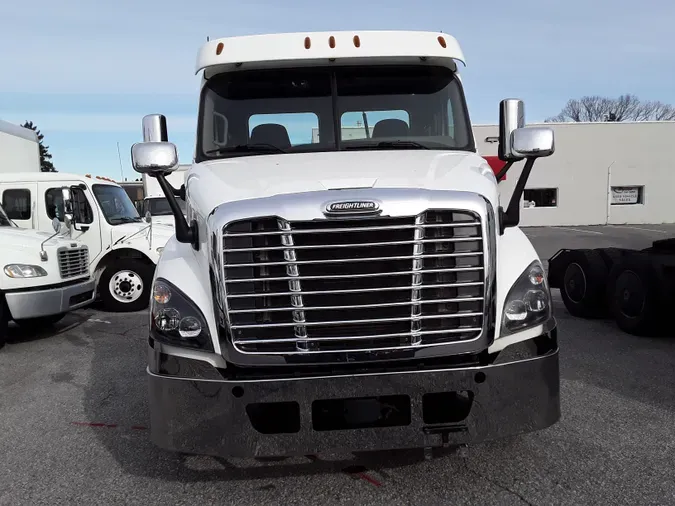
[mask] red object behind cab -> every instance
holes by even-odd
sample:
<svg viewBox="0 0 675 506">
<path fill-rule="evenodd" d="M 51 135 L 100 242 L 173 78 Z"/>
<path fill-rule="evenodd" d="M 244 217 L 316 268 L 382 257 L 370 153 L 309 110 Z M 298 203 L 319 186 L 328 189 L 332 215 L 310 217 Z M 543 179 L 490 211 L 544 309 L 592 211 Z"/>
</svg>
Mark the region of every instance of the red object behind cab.
<svg viewBox="0 0 675 506">
<path fill-rule="evenodd" d="M 499 159 L 498 156 L 484 156 L 484 158 L 493 170 L 496 175 L 506 164 L 506 162 Z M 506 174 L 499 180 L 502 181 L 506 179 Z"/>
</svg>

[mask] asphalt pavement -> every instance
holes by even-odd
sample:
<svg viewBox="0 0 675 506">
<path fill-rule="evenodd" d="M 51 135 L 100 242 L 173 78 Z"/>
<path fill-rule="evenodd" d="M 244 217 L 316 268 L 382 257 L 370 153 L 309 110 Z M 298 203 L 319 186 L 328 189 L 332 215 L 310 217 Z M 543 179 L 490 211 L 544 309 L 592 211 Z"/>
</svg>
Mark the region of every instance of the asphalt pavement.
<svg viewBox="0 0 675 506">
<path fill-rule="evenodd" d="M 553 299 L 560 330 L 562 391 L 562 419 L 557 425 L 539 432 L 444 452 L 427 461 L 420 452 L 391 452 L 362 455 L 318 455 L 318 459 L 296 458 L 277 462 L 174 455 L 157 449 L 149 442 L 146 376 L 147 313 L 111 314 L 89 308 L 69 314 L 52 332 L 28 336 L 13 328 L 10 343 L 0 351 L 0 505 L 116 504 L 175 505 L 209 504 L 266 505 L 342 504 L 431 505 L 593 505 L 675 505 L 675 339 L 638 338 L 619 332 L 612 321 L 584 321 L 567 314 L 556 289 Z M 531 228 L 526 230 L 544 260 L 561 247 L 594 247 L 608 245 L 643 248 L 653 240 L 675 235 L 675 226 Z"/>
</svg>

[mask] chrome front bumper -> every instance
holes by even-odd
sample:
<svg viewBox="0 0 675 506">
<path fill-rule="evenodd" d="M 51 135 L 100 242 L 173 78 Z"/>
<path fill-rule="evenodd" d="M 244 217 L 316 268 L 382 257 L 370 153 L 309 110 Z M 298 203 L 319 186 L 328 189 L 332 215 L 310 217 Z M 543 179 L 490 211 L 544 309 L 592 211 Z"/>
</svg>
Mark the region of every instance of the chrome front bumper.
<svg viewBox="0 0 675 506">
<path fill-rule="evenodd" d="M 158 446 L 168 450 L 225 457 L 300 455 L 336 450 L 359 451 L 428 447 L 473 443 L 543 429 L 558 422 L 560 414 L 558 346 L 556 342 L 534 357 L 495 365 L 348 375 L 329 375 L 318 377 L 233 381 L 224 379 L 217 370 L 204 362 L 177 358 L 150 348 L 149 386 L 151 417 L 151 439 Z M 346 411 L 367 412 L 374 406 L 350 400 L 349 408 L 341 407 L 344 399 L 376 397 L 405 413 L 396 426 L 378 426 L 338 428 L 326 416 L 337 413 L 341 417 Z M 473 399 L 463 420 L 439 421 L 438 410 L 450 411 L 445 403 L 456 392 L 469 392 Z M 431 410 L 427 409 L 429 393 L 442 401 Z M 265 423 L 279 418 L 280 428 L 270 432 Z M 263 414 L 256 428 L 253 417 L 256 410 Z M 294 420 L 282 421 L 289 413 Z"/>
<path fill-rule="evenodd" d="M 13 291 L 5 294 L 5 299 L 13 320 L 43 317 L 68 312 L 90 304 L 95 298 L 95 280 L 88 279 L 81 282 L 64 286 L 44 286 L 37 290 L 21 291 Z"/>
</svg>

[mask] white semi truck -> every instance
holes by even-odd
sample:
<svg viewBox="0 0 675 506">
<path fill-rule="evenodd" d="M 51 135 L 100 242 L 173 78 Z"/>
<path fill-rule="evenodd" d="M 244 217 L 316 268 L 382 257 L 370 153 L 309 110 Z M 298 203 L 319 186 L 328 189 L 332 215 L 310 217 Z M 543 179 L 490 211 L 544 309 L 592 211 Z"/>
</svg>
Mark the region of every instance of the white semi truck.
<svg viewBox="0 0 675 506">
<path fill-rule="evenodd" d="M 148 367 L 152 441 L 173 451 L 238 457 L 306 454 L 337 449 L 368 450 L 464 444 L 542 429 L 560 418 L 558 343 L 547 280 L 537 252 L 518 227 L 520 196 L 536 158 L 554 153 L 553 132 L 546 128 L 525 128 L 522 101 L 510 99 L 500 103 L 500 158 L 507 163 L 498 175 L 477 152 L 457 64 L 465 59 L 457 40 L 443 33 L 370 31 L 265 35 L 217 39 L 206 43 L 199 52 L 196 71 L 202 73 L 195 156 L 185 182 L 186 218 L 166 177 L 179 165 L 176 147 L 168 141 L 165 117 L 151 114 L 143 119 L 143 141 L 131 147 L 134 169 L 157 178 L 174 213 L 177 233 L 167 243 L 154 275 L 151 304 Z M 518 160 L 525 165 L 509 203 L 500 202 L 497 181 Z M 370 135 L 344 140 L 338 132 L 359 120 Z"/>
<path fill-rule="evenodd" d="M 144 196 L 143 205 L 143 216 L 149 214 L 153 223 L 174 226 L 174 219 L 169 204 L 156 179 L 144 174 L 142 177 Z M 167 181 L 175 188 L 180 191 L 185 182 L 185 178 L 189 165 L 182 164 L 173 172 L 166 176 Z M 185 215 L 185 201 L 179 193 L 177 201 Z"/>
<path fill-rule="evenodd" d="M 10 219 L 20 227 L 49 232 L 52 228 L 52 221 L 56 218 L 63 222 L 68 211 L 73 214 L 72 226 L 63 228 L 62 236 L 82 242 L 89 248 L 88 262 L 91 274 L 96 281 L 97 291 L 105 309 L 115 312 L 137 311 L 147 308 L 150 300 L 150 287 L 155 267 L 165 243 L 173 233 L 173 226 L 149 223 L 141 218 L 124 189 L 110 179 L 70 173 L 20 172 L 0 174 L 0 201 Z M 62 188 L 69 189 L 70 200 L 64 202 Z"/>
<path fill-rule="evenodd" d="M 56 323 L 70 311 L 83 307 L 92 302 L 95 297 L 95 282 L 90 275 L 88 263 L 89 252 L 87 246 L 77 241 L 68 240 L 58 237 L 62 224 L 57 221 L 53 222 L 54 232 L 50 233 L 20 228 L 11 221 L 0 205 L 0 266 L 3 270 L 0 274 L 0 348 L 4 347 L 7 337 L 9 321 L 13 321 L 19 326 L 34 329 Z"/>
</svg>

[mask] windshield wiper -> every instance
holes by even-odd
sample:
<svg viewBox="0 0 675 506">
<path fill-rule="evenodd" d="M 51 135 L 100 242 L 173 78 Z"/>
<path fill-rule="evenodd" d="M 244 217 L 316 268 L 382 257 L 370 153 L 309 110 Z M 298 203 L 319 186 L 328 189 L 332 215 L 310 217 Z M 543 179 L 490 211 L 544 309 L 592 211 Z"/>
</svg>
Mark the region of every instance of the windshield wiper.
<svg viewBox="0 0 675 506">
<path fill-rule="evenodd" d="M 284 149 L 278 147 L 271 144 L 261 143 L 255 143 L 253 144 L 246 144 L 229 147 L 223 147 L 205 151 L 206 155 L 243 152 L 279 153 L 287 153 Z"/>
<path fill-rule="evenodd" d="M 111 221 L 122 223 L 126 223 L 139 222 L 143 220 L 139 217 L 133 217 L 123 216 L 125 217 L 111 218 L 110 222 Z"/>
<path fill-rule="evenodd" d="M 399 148 L 404 149 L 431 149 L 431 148 L 415 141 L 401 140 L 397 140 L 393 141 L 382 141 L 375 143 L 360 144 L 349 146 L 343 146 L 343 148 L 348 150 L 369 149 L 395 149 Z"/>
</svg>

